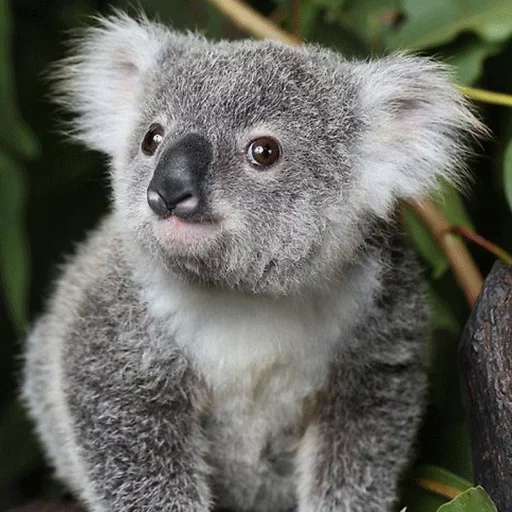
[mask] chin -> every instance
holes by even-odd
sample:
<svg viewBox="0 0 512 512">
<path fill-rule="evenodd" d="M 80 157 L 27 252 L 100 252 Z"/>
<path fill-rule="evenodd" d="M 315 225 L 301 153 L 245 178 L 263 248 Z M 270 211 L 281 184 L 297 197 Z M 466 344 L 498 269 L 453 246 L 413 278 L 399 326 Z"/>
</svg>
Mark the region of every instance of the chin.
<svg viewBox="0 0 512 512">
<path fill-rule="evenodd" d="M 279 297 L 300 294 L 311 284 L 303 273 L 294 273 L 292 269 L 271 265 L 262 270 L 256 261 L 248 261 L 246 265 L 235 265 L 232 260 L 220 254 L 216 255 L 212 254 L 208 259 L 196 258 L 174 257 L 168 259 L 168 269 L 178 275 L 190 284 L 227 291 L 231 291 L 245 295 L 255 295 L 271 297 Z"/>
<path fill-rule="evenodd" d="M 167 270 L 190 284 L 223 290 L 230 290 L 245 294 L 251 294 L 271 296 L 280 296 L 300 293 L 315 285 L 316 275 L 314 266 L 306 259 L 293 261 L 277 261 L 273 258 L 263 260 L 257 256 L 261 251 L 257 250 L 251 251 L 249 242 L 233 234 L 220 223 L 211 222 L 197 223 L 184 221 L 171 216 L 152 223 L 152 246 L 156 251 L 159 260 Z"/>
</svg>

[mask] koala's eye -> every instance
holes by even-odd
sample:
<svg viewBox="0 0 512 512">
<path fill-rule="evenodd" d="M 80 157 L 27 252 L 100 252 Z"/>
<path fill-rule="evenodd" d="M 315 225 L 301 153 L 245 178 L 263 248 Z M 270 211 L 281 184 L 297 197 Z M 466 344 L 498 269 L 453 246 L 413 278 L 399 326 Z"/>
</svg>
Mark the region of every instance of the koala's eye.
<svg viewBox="0 0 512 512">
<path fill-rule="evenodd" d="M 261 137 L 251 142 L 248 147 L 247 152 L 247 157 L 250 163 L 258 167 L 268 167 L 274 164 L 278 159 L 280 155 L 280 145 L 276 139 L 269 137 Z"/>
<path fill-rule="evenodd" d="M 141 147 L 143 153 L 149 156 L 153 155 L 161 142 L 162 142 L 164 130 L 162 126 L 157 123 L 153 123 L 149 128 L 143 140 Z"/>
</svg>

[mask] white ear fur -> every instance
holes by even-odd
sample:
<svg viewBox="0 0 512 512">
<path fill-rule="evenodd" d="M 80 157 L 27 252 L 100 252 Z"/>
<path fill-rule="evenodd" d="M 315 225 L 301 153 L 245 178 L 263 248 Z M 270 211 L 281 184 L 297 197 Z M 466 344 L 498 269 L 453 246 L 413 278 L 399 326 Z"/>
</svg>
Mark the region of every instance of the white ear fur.
<svg viewBox="0 0 512 512">
<path fill-rule="evenodd" d="M 90 147 L 103 152 L 113 157 L 119 154 L 127 141 L 136 113 L 137 106 L 136 101 L 145 75 L 157 62 L 157 57 L 171 33 L 164 27 L 150 22 L 143 18 L 136 21 L 123 13 L 117 13 L 110 17 L 100 19 L 98 25 L 87 29 L 75 42 L 76 46 L 73 54 L 59 63 L 55 75 L 57 82 L 57 101 L 76 115 L 71 124 L 70 134 Z"/>
<path fill-rule="evenodd" d="M 368 207 L 383 217 L 389 213 L 398 199 L 415 197 L 427 193 L 438 184 L 440 176 L 460 185 L 464 183 L 465 159 L 469 153 L 469 143 L 472 138 L 486 133 L 486 129 L 473 113 L 467 102 L 452 84 L 452 78 L 446 66 L 427 58 L 398 54 L 383 59 L 356 65 L 360 80 L 360 96 L 363 109 L 363 117 L 367 128 L 361 142 L 362 155 L 358 171 L 361 181 L 361 190 Z"/>
</svg>

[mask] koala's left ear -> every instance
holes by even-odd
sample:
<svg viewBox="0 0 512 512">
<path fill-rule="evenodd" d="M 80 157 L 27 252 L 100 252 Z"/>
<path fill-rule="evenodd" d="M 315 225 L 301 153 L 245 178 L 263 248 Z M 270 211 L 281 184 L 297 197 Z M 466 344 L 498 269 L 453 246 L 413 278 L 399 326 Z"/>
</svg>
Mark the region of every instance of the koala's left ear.
<svg viewBox="0 0 512 512">
<path fill-rule="evenodd" d="M 127 141 L 136 111 L 136 103 L 143 79 L 149 70 L 157 64 L 157 58 L 172 34 L 164 27 L 143 19 L 135 20 L 122 13 L 117 13 L 111 17 L 100 19 L 98 25 L 88 29 L 75 41 L 73 54 L 59 63 L 55 73 L 56 83 L 56 100 L 76 115 L 70 125 L 71 135 L 92 148 L 103 152 L 113 157 L 121 152 L 123 144 Z"/>
<path fill-rule="evenodd" d="M 466 158 L 470 152 L 469 144 L 473 138 L 485 134 L 486 130 L 474 114 L 466 101 L 453 85 L 452 77 L 445 66 L 428 58 L 400 54 L 373 61 L 356 64 L 354 69 L 358 78 L 360 105 L 366 127 L 360 143 L 358 175 L 361 179 L 362 190 L 369 208 L 384 216 L 391 210 L 397 199 L 416 197 L 432 190 L 441 176 L 458 184 L 463 184 Z"/>
</svg>

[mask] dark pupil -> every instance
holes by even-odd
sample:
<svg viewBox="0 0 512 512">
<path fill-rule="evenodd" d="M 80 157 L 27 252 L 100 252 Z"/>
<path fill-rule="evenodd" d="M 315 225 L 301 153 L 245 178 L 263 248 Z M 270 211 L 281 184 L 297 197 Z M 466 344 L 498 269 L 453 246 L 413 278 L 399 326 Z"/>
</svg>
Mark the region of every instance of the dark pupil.
<svg viewBox="0 0 512 512">
<path fill-rule="evenodd" d="M 256 142 L 253 147 L 253 156 L 256 161 L 262 164 L 269 164 L 274 162 L 277 156 L 277 149 L 274 144 L 270 141 L 263 141 L 259 142 Z"/>
<path fill-rule="evenodd" d="M 143 149 L 146 154 L 151 154 L 155 152 L 159 142 L 158 140 L 155 140 L 157 136 L 160 136 L 162 132 L 160 126 L 155 126 L 150 128 L 145 137 L 143 143 Z"/>
<path fill-rule="evenodd" d="M 256 146 L 255 151 L 256 154 L 261 158 L 265 160 L 269 159 L 271 156 L 273 152 L 271 147 L 267 144 L 268 145 L 260 145 Z"/>
</svg>

